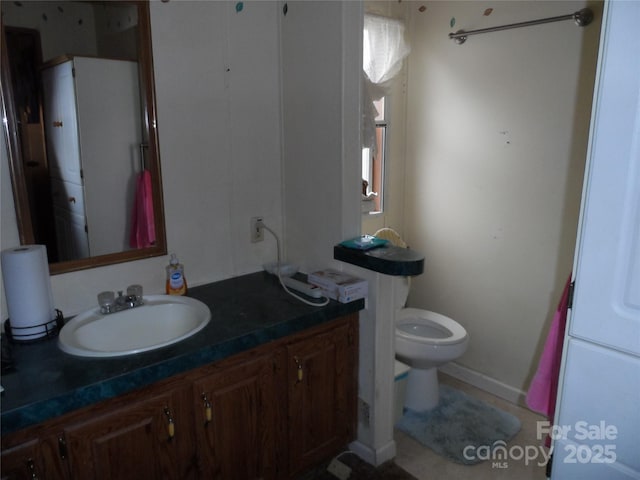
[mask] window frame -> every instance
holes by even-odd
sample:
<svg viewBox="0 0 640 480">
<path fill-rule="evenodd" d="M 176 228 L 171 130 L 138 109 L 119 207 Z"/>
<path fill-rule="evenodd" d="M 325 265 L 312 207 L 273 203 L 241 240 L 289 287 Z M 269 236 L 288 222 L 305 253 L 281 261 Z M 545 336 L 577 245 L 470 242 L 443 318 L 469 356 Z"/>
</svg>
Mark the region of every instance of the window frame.
<svg viewBox="0 0 640 480">
<path fill-rule="evenodd" d="M 375 125 L 377 148 L 377 155 L 379 159 L 380 166 L 376 168 L 375 156 L 371 156 L 370 174 L 372 180 L 367 187 L 367 193 L 376 192 L 378 195 L 374 201 L 377 209 L 364 212 L 362 214 L 375 215 L 385 214 L 385 196 L 387 179 L 388 147 L 391 125 L 389 119 L 390 99 L 390 95 L 385 95 L 381 99 L 376 101 L 376 103 L 382 101 L 382 115 L 376 116 Z M 380 178 L 376 182 L 376 172 Z M 378 140 L 379 130 L 381 135 L 380 141 Z M 379 187 L 377 193 L 374 186 Z M 364 147 L 363 150 L 369 149 L 369 147 Z M 363 171 L 365 165 L 361 164 Z M 362 161 L 364 163 L 364 155 Z"/>
</svg>

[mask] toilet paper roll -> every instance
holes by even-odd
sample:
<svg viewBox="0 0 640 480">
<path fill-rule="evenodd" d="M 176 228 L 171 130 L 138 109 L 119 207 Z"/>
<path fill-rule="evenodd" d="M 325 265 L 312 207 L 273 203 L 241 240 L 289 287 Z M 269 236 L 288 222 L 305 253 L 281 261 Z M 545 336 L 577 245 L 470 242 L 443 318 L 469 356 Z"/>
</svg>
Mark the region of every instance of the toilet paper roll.
<svg viewBox="0 0 640 480">
<path fill-rule="evenodd" d="M 40 338 L 46 334 L 46 329 L 43 325 L 48 323 L 55 319 L 56 315 L 53 300 L 46 249 L 45 245 L 28 245 L 4 250 L 1 253 L 1 264 L 3 280 L 8 312 L 13 335 L 16 340 L 30 340 Z"/>
</svg>

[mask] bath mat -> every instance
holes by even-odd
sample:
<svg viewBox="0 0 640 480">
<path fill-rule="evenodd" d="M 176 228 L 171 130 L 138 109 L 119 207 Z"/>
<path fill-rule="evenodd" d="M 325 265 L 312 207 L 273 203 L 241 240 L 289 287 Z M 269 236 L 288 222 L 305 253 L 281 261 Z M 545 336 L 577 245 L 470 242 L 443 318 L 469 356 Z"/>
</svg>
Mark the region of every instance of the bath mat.
<svg viewBox="0 0 640 480">
<path fill-rule="evenodd" d="M 491 457 L 490 452 L 497 446 L 505 446 L 505 442 L 513 438 L 520 429 L 521 424 L 518 418 L 510 414 L 446 385 L 440 385 L 440 402 L 434 409 L 420 413 L 407 409 L 396 427 L 437 453 L 457 463 L 471 465 Z"/>
</svg>

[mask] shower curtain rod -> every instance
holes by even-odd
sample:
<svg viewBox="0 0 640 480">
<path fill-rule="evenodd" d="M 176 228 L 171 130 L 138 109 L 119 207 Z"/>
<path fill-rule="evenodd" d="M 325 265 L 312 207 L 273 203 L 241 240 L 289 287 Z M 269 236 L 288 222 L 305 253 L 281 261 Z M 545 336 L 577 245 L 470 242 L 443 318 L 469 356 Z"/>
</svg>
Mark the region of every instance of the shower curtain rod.
<svg viewBox="0 0 640 480">
<path fill-rule="evenodd" d="M 536 25 L 573 19 L 577 25 L 583 27 L 589 25 L 593 19 L 593 12 L 588 8 L 583 9 L 571 14 L 523 22 L 487 28 L 469 31 L 460 30 L 454 33 L 449 33 L 449 38 L 454 40 L 458 45 L 465 43 L 469 35 L 481 34 L 510 29 Z"/>
</svg>

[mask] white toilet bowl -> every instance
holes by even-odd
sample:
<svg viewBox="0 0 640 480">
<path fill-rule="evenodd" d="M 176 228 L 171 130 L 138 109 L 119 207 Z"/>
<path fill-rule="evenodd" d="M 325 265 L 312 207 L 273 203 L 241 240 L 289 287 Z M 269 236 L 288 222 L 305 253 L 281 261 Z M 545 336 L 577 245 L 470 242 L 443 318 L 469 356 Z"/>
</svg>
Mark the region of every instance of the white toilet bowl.
<svg viewBox="0 0 640 480">
<path fill-rule="evenodd" d="M 398 311 L 396 322 L 396 358 L 412 367 L 408 377 L 405 407 L 417 411 L 425 411 L 437 406 L 439 399 L 437 372 L 437 367 L 460 357 L 467 350 L 469 339 L 466 330 L 459 324 L 446 316 L 430 311 L 412 308 L 403 308 Z"/>
</svg>

